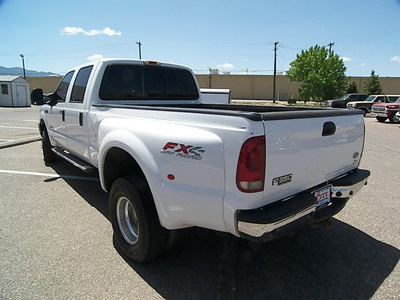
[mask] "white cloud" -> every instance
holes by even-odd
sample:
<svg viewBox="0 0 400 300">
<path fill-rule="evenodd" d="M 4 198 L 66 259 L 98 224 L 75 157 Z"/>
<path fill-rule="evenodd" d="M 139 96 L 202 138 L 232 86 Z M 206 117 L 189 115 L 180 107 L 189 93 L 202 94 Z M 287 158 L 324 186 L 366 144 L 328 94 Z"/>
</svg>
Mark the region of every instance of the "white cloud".
<svg viewBox="0 0 400 300">
<path fill-rule="evenodd" d="M 93 29 L 89 31 L 87 31 L 80 27 L 75 27 L 67 26 L 59 32 L 62 35 L 72 35 L 83 34 L 87 36 L 92 36 L 101 34 L 111 36 L 115 36 L 115 35 L 119 36 L 122 34 L 119 30 L 118 32 L 108 27 L 105 28 L 101 30 L 97 30 Z"/>
<path fill-rule="evenodd" d="M 347 57 L 341 57 L 341 58 L 344 62 L 348 62 L 352 61 L 352 59 Z"/>
<path fill-rule="evenodd" d="M 228 69 L 233 69 L 234 67 L 232 64 L 228 63 L 223 63 L 225 64 L 221 64 L 217 65 L 217 68 Z"/>
<path fill-rule="evenodd" d="M 96 55 L 93 55 L 87 58 L 87 60 L 92 61 L 94 61 L 99 60 L 103 58 L 103 55 L 99 54 L 94 54 Z"/>
<path fill-rule="evenodd" d="M 393 57 L 389 60 L 393 61 L 398 62 L 400 63 L 400 57 L 398 56 L 394 56 L 396 57 Z"/>
<path fill-rule="evenodd" d="M 368 64 L 364 63 L 361 63 L 361 66 L 366 66 Z"/>
</svg>

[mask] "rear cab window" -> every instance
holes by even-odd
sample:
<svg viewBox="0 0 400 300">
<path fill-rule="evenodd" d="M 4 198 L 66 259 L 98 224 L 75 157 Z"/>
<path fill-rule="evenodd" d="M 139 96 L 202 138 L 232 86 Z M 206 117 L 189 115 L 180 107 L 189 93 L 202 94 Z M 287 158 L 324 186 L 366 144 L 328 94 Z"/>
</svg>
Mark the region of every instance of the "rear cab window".
<svg viewBox="0 0 400 300">
<path fill-rule="evenodd" d="M 106 67 L 101 84 L 98 97 L 102 100 L 195 100 L 199 99 L 199 95 L 197 86 L 192 74 L 189 70 L 171 67 L 155 65 L 113 64 Z"/>
</svg>

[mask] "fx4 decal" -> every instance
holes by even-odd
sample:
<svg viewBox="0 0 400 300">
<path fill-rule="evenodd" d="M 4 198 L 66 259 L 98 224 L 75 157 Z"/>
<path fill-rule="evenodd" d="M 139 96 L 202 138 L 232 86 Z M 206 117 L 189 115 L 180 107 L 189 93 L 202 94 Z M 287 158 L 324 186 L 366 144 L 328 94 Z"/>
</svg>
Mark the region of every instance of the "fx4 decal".
<svg viewBox="0 0 400 300">
<path fill-rule="evenodd" d="M 163 154 L 173 155 L 179 157 L 200 160 L 202 159 L 202 155 L 205 151 L 202 147 L 198 146 L 187 145 L 173 142 L 167 142 L 162 149 L 161 152 Z"/>
</svg>

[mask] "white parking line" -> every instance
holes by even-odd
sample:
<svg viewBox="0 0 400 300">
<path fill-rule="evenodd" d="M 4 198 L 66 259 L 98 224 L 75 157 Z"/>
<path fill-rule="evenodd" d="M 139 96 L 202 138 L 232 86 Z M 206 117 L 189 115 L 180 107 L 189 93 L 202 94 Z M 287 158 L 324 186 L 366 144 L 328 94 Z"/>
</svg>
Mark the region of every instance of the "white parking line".
<svg viewBox="0 0 400 300">
<path fill-rule="evenodd" d="M 56 178 L 69 179 L 79 180 L 92 181 L 99 181 L 99 179 L 98 178 L 94 178 L 77 176 L 62 175 L 46 173 L 31 172 L 23 171 L 2 170 L 1 170 L 0 169 L 0 173 L 13 174 L 24 175 L 37 176 L 48 177 L 58 179 Z"/>
<path fill-rule="evenodd" d="M 0 126 L 0 128 L 16 129 L 23 129 L 34 130 L 38 130 L 38 128 L 32 127 L 23 127 L 7 126 Z"/>
</svg>

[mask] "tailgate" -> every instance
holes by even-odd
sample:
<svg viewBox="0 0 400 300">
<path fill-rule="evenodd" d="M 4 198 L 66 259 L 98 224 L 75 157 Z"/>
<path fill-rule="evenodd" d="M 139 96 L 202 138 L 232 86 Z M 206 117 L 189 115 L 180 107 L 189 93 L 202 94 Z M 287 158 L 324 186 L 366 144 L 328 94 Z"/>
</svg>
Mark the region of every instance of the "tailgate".
<svg viewBox="0 0 400 300">
<path fill-rule="evenodd" d="M 355 168 L 359 165 L 363 145 L 364 131 L 364 122 L 362 114 L 355 115 L 329 116 L 310 118 L 265 120 L 264 125 L 266 136 L 266 170 L 264 198 L 266 204 L 298 193 L 326 182 Z"/>
</svg>

